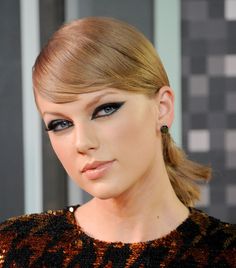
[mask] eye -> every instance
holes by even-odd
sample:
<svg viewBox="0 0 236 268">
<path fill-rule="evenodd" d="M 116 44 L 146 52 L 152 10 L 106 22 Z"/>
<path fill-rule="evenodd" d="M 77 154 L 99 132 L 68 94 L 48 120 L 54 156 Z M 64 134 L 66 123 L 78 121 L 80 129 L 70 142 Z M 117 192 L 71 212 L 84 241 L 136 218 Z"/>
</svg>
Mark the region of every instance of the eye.
<svg viewBox="0 0 236 268">
<path fill-rule="evenodd" d="M 49 123 L 46 129 L 46 131 L 51 131 L 56 132 L 61 131 L 70 127 L 73 126 L 73 123 L 67 120 L 61 119 L 55 119 L 57 120 L 53 120 L 50 122 Z"/>
<path fill-rule="evenodd" d="M 117 102 L 115 103 L 108 103 L 98 106 L 94 111 L 92 115 L 92 119 L 94 119 L 96 118 L 108 116 L 114 113 L 121 108 L 121 106 L 126 102 Z"/>
</svg>

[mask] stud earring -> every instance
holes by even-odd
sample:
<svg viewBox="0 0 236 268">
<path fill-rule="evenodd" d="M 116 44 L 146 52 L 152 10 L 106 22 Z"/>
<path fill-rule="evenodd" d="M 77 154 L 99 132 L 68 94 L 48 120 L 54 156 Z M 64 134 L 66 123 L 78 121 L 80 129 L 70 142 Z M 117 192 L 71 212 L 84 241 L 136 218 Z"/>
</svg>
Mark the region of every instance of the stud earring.
<svg viewBox="0 0 236 268">
<path fill-rule="evenodd" d="M 162 125 L 160 130 L 162 134 L 167 134 L 169 130 L 168 126 L 167 125 L 163 125 L 163 127 Z"/>
</svg>

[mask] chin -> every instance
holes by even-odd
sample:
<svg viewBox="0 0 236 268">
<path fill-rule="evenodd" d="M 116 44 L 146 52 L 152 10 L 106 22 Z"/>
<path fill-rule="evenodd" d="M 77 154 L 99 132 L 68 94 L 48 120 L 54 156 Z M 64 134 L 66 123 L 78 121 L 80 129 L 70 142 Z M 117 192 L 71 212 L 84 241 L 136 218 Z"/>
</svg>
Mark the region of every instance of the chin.
<svg viewBox="0 0 236 268">
<path fill-rule="evenodd" d="M 102 200 L 105 200 L 115 198 L 119 196 L 119 194 L 115 193 L 117 194 L 114 194 L 110 192 L 98 192 L 94 193 L 94 192 L 89 194 L 93 195 L 92 196 Z"/>
<path fill-rule="evenodd" d="M 118 191 L 120 190 L 116 187 L 99 187 L 95 189 L 90 190 L 92 191 L 89 191 L 85 189 L 84 190 L 94 197 L 99 198 L 97 199 L 105 200 L 119 197 L 122 193 L 122 191 Z"/>
</svg>

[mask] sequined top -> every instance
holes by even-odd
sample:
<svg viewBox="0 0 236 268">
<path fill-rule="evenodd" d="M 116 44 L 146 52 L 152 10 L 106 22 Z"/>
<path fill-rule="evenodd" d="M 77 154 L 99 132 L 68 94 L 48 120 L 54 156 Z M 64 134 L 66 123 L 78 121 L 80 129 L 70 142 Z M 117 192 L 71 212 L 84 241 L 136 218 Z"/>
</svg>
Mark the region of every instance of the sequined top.
<svg viewBox="0 0 236 268">
<path fill-rule="evenodd" d="M 207 215 L 203 212 L 194 208 L 190 208 L 190 213 L 188 218 L 173 231 L 161 238 L 145 242 L 133 243 L 111 242 L 106 242 L 95 239 L 89 236 L 78 226 L 74 217 L 74 211 L 76 207 L 72 207 L 62 210 L 45 212 L 40 214 L 35 214 L 22 216 L 10 219 L 0 225 L 0 267 L 25 267 L 23 268 L 32 267 L 53 267 L 104 268 L 112 267 L 117 268 L 121 267 L 144 268 L 148 267 L 152 268 L 163 267 L 236 267 L 236 225 L 224 223 L 214 218 Z"/>
</svg>

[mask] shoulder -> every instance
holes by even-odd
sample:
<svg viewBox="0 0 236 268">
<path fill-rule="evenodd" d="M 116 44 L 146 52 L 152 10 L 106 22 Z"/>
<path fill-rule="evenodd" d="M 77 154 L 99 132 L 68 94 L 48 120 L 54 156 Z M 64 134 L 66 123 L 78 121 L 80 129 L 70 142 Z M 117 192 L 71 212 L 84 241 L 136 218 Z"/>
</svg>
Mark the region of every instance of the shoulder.
<svg viewBox="0 0 236 268">
<path fill-rule="evenodd" d="M 183 263 L 197 263 L 200 265 L 210 267 L 234 267 L 236 260 L 236 225 L 224 222 L 211 216 L 200 210 L 194 208 L 190 208 L 190 214 L 188 218 L 185 223 L 180 226 L 179 230 L 182 236 L 179 244 L 184 246 L 181 247 L 183 255 L 180 261 L 183 261 Z"/>
<path fill-rule="evenodd" d="M 39 244 L 42 246 L 46 245 L 47 241 L 49 241 L 57 234 L 63 233 L 67 230 L 69 230 L 74 227 L 70 222 L 68 218 L 68 208 L 63 210 L 49 210 L 49 211 L 37 214 L 24 215 L 22 216 L 11 218 L 0 224 L 0 256 L 6 254 L 11 250 L 16 247 L 21 247 L 24 245 L 30 244 L 32 246 L 39 246 Z M 35 244 L 40 243 L 37 245 Z"/>
<path fill-rule="evenodd" d="M 201 261 L 206 262 L 212 265 L 212 267 L 225 267 L 224 265 L 228 264 L 231 268 L 236 262 L 236 225 L 234 224 L 227 223 L 208 215 L 200 210 L 194 209 L 193 208 L 190 219 L 192 220 L 192 230 L 189 230 L 189 236 L 192 236 L 191 242 L 192 246 L 188 252 L 189 256 L 195 256 L 195 258 L 201 256 Z"/>
<path fill-rule="evenodd" d="M 23 235 L 27 235 L 29 231 L 33 231 L 36 227 L 42 227 L 51 223 L 52 222 L 61 218 L 65 215 L 65 210 L 50 210 L 48 211 L 36 214 L 32 214 L 24 215 L 16 217 L 13 217 L 5 221 L 0 224 L 0 234 L 2 235 L 8 232 L 13 232 L 17 234 L 20 232 L 22 236 Z"/>
<path fill-rule="evenodd" d="M 204 212 L 200 210 L 196 209 L 192 209 L 192 214 L 191 218 L 195 225 L 196 225 L 195 229 L 198 230 L 199 234 L 199 238 L 198 242 L 201 243 L 207 244 L 210 248 L 215 249 L 236 249 L 236 224 L 232 224 L 221 221 L 218 219 L 208 215 Z"/>
</svg>

